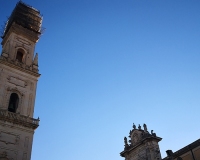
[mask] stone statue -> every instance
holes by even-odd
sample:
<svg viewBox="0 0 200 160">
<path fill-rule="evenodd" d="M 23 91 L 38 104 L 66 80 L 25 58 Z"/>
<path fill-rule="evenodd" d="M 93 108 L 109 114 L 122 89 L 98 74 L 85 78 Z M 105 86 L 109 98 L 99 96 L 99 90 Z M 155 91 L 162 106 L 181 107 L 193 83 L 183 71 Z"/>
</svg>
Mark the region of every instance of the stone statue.
<svg viewBox="0 0 200 160">
<path fill-rule="evenodd" d="M 128 145 L 127 140 L 126 136 L 125 138 L 124 136 L 124 142 L 126 147 Z"/>
<path fill-rule="evenodd" d="M 151 135 L 155 136 L 156 138 L 156 133 L 153 133 L 153 130 L 151 130 Z"/>
<path fill-rule="evenodd" d="M 147 125 L 145 124 L 142 126 L 144 127 L 144 131 L 147 132 L 148 132 L 147 129 Z"/>
<path fill-rule="evenodd" d="M 141 130 L 141 127 L 139 123 L 138 129 Z"/>
<path fill-rule="evenodd" d="M 124 137 L 124 150 L 128 149 L 129 147 L 129 143 L 128 145 L 127 139 L 128 138 Z"/>
<path fill-rule="evenodd" d="M 133 129 L 136 129 L 136 126 L 133 122 Z"/>
<path fill-rule="evenodd" d="M 130 129 L 129 136 L 130 137 L 131 137 L 132 131 Z"/>
</svg>

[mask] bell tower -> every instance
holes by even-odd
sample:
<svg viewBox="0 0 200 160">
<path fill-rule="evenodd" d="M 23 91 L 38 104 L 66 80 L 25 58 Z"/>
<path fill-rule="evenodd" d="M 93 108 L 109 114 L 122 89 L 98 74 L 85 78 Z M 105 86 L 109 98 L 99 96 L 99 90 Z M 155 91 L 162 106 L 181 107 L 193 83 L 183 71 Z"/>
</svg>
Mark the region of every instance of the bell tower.
<svg viewBox="0 0 200 160">
<path fill-rule="evenodd" d="M 125 160 L 161 160 L 161 156 L 159 147 L 158 142 L 162 140 L 162 138 L 156 136 L 156 133 L 153 133 L 153 130 L 151 130 L 151 133 L 148 132 L 146 124 L 143 125 L 144 129 L 141 129 L 141 128 L 140 124 L 137 129 L 134 123 L 133 125 L 133 129 L 131 131 L 130 129 L 129 136 L 130 140 L 128 142 L 126 137 L 124 137 L 124 141 L 125 145 L 124 146 L 124 150 L 119 154 L 123 157 L 125 157 Z"/>
<path fill-rule="evenodd" d="M 38 78 L 41 76 L 38 72 L 38 53 L 34 54 L 35 46 L 41 34 L 41 29 L 42 17 L 38 10 L 26 4 L 21 1 L 19 1 L 13 11 L 6 24 L 2 37 L 2 52 L 0 58 L 0 160 L 31 160 L 31 154 L 34 130 L 39 126 L 39 118 L 35 119 L 33 118 L 35 97 L 36 97 L 36 89 Z"/>
</svg>

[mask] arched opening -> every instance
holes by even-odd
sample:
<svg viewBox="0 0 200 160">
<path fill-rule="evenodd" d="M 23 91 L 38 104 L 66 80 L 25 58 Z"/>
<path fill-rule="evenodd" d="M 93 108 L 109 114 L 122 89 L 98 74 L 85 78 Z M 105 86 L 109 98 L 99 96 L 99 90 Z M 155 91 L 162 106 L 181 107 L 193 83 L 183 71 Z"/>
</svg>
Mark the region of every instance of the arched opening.
<svg viewBox="0 0 200 160">
<path fill-rule="evenodd" d="M 17 107 L 18 107 L 19 99 L 18 95 L 16 93 L 12 93 L 10 97 L 8 109 L 8 111 L 16 113 Z"/>
<path fill-rule="evenodd" d="M 17 50 L 16 60 L 17 60 L 22 63 L 23 56 L 24 54 L 24 50 L 20 49 Z"/>
</svg>

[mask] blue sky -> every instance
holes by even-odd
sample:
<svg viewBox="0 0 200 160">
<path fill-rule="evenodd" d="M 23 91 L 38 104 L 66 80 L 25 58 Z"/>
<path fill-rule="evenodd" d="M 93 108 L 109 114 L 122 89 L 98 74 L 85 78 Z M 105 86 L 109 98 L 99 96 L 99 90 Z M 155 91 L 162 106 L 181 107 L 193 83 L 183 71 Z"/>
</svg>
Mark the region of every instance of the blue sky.
<svg viewBox="0 0 200 160">
<path fill-rule="evenodd" d="M 166 156 L 165 151 L 169 149 L 175 151 L 200 138 L 200 130 L 199 126 L 200 118 L 200 63 L 200 1 L 196 0 L 64 0 L 33 0 L 24 0 L 24 2 L 40 10 L 43 17 L 43 27 L 47 28 L 36 46 L 35 52 L 39 52 L 39 70 L 42 75 L 38 82 L 34 116 L 41 118 L 40 127 L 35 131 L 32 154 L 32 160 L 39 160 L 46 159 L 50 160 L 61 159 L 71 160 L 84 159 L 107 160 L 111 159 L 124 160 L 118 155 L 124 148 L 123 137 L 128 135 L 134 121 L 135 125 L 146 123 L 149 131 L 153 129 L 163 140 L 159 143 L 162 157 Z M 18 1 L 14 0 L 7 1 L 0 0 L 0 22 L 2 26 Z"/>
</svg>

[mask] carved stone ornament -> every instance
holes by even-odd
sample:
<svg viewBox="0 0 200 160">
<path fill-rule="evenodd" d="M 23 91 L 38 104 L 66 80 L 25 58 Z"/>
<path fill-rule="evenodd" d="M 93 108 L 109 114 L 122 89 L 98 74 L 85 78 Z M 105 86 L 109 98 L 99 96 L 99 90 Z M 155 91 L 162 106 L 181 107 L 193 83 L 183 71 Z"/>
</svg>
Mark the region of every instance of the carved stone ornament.
<svg viewBox="0 0 200 160">
<path fill-rule="evenodd" d="M 144 131 L 147 132 L 147 125 L 145 124 L 142 126 L 144 127 Z"/>
<path fill-rule="evenodd" d="M 141 127 L 139 123 L 138 129 L 141 130 Z"/>
</svg>

